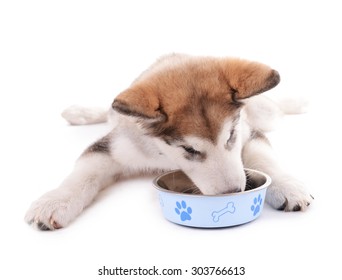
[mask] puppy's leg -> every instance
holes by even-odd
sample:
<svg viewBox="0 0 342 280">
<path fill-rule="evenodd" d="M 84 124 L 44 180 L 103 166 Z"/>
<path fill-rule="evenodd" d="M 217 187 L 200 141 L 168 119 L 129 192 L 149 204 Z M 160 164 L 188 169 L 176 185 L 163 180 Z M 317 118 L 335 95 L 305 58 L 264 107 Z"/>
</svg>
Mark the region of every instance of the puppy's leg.
<svg viewBox="0 0 342 280">
<path fill-rule="evenodd" d="M 26 222 L 42 230 L 51 230 L 61 228 L 66 226 L 81 213 L 83 209 L 91 203 L 100 190 L 111 184 L 120 173 L 120 167 L 112 158 L 110 154 L 108 141 L 104 141 L 103 138 L 88 148 L 76 163 L 73 171 L 62 183 L 60 187 L 45 194 L 31 205 L 25 217 Z"/>
<path fill-rule="evenodd" d="M 290 175 L 283 171 L 277 162 L 267 139 L 261 132 L 253 132 L 250 141 L 244 146 L 243 153 L 243 159 L 245 167 L 258 170 L 267 173 L 272 179 L 272 185 L 267 189 L 266 201 L 273 207 L 280 210 L 291 211 L 305 211 L 310 204 L 313 198 L 305 189 L 302 183 L 297 180 Z"/>
</svg>

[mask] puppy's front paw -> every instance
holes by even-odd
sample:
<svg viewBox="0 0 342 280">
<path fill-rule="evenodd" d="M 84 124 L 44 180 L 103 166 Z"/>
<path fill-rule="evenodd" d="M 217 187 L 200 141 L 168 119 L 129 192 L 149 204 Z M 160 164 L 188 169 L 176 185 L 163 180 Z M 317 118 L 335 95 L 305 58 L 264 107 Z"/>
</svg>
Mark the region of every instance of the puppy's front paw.
<svg viewBox="0 0 342 280">
<path fill-rule="evenodd" d="M 26 222 L 36 228 L 42 230 L 53 230 L 62 228 L 66 226 L 82 211 L 82 207 L 76 201 L 73 196 L 60 190 L 56 189 L 47 193 L 37 200 L 33 202 L 26 214 L 25 219 Z"/>
<path fill-rule="evenodd" d="M 313 196 L 308 193 L 300 182 L 290 177 L 287 177 L 279 179 L 274 180 L 274 181 L 267 191 L 266 200 L 271 206 L 279 210 L 290 211 L 305 211 L 312 202 Z"/>
</svg>

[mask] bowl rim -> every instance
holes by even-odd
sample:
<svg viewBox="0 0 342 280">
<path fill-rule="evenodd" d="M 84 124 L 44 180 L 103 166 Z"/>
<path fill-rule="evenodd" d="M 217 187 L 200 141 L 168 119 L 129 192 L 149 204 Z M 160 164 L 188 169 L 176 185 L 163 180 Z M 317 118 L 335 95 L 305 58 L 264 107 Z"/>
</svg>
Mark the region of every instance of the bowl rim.
<svg viewBox="0 0 342 280">
<path fill-rule="evenodd" d="M 177 172 L 183 170 L 179 169 L 171 170 L 160 175 L 156 177 L 153 181 L 154 188 L 155 188 L 159 191 L 172 194 L 185 196 L 190 197 L 199 197 L 203 198 L 208 197 L 227 197 L 239 195 L 242 195 L 246 193 L 250 193 L 258 191 L 263 189 L 269 187 L 272 181 L 271 177 L 265 173 L 261 171 L 249 168 L 244 168 L 245 171 L 249 171 L 257 173 L 262 176 L 264 176 L 266 180 L 264 184 L 256 188 L 249 190 L 241 192 L 224 194 L 210 195 L 197 194 L 193 194 L 177 192 L 165 189 L 159 186 L 157 182 L 160 178 L 169 174 Z"/>
</svg>

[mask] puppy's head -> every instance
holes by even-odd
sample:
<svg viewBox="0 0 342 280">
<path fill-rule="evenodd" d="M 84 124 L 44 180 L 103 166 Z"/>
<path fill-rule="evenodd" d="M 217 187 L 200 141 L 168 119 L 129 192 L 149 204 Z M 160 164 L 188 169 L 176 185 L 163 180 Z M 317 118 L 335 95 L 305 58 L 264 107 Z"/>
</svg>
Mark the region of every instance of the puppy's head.
<svg viewBox="0 0 342 280">
<path fill-rule="evenodd" d="M 113 109 L 120 113 L 128 116 L 138 122 L 153 138 L 160 151 L 177 164 L 193 181 L 203 194 L 215 194 L 233 192 L 244 190 L 246 181 L 241 158 L 242 143 L 239 118 L 240 110 L 243 105 L 242 100 L 270 89 L 277 85 L 280 80 L 279 73 L 263 64 L 238 59 L 226 58 L 222 59 L 214 58 L 202 58 L 179 55 L 173 55 L 161 59 L 148 70 L 143 73 L 128 89 L 117 96 L 112 105 Z"/>
</svg>

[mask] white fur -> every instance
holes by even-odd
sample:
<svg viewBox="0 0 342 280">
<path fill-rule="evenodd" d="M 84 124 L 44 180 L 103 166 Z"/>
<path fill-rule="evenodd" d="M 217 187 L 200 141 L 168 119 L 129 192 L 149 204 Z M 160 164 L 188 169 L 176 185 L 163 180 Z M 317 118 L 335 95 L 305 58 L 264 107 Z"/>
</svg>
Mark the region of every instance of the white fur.
<svg viewBox="0 0 342 280">
<path fill-rule="evenodd" d="M 59 188 L 53 190 L 45 194 L 39 199 L 32 204 L 25 217 L 26 221 L 42 229 L 54 229 L 64 227 L 70 223 L 74 218 L 82 212 L 84 208 L 90 204 L 100 190 L 112 183 L 113 178 L 121 173 L 120 167 L 110 157 L 99 154 L 95 154 L 79 159 L 76 163 L 73 171 L 62 183 Z"/>
<path fill-rule="evenodd" d="M 255 140 L 245 143 L 243 155 L 244 163 L 245 167 L 258 170 L 261 170 L 267 174 L 272 178 L 272 183 L 267 192 L 266 201 L 275 208 L 279 208 L 287 200 L 285 211 L 292 211 L 297 206 L 299 206 L 301 210 L 306 210 L 309 204 L 312 200 L 312 198 L 305 189 L 303 184 L 282 169 L 269 145 L 263 141 L 259 140 Z"/>
<path fill-rule="evenodd" d="M 107 111 L 102 108 L 93 107 L 89 108 L 75 105 L 72 105 L 64 110 L 61 115 L 62 115 L 62 117 L 66 119 L 70 124 L 75 125 L 95 124 L 98 123 L 106 122 L 107 118 Z"/>
<path fill-rule="evenodd" d="M 277 105 L 283 113 L 288 114 L 299 114 L 306 113 L 308 110 L 310 103 L 308 99 L 303 97 L 298 97 L 294 98 L 290 97 L 283 97 L 281 98 L 280 98 L 276 101 Z"/>
</svg>

